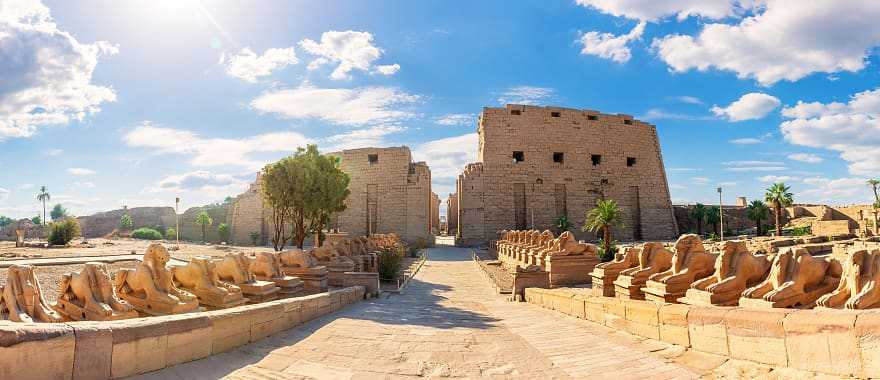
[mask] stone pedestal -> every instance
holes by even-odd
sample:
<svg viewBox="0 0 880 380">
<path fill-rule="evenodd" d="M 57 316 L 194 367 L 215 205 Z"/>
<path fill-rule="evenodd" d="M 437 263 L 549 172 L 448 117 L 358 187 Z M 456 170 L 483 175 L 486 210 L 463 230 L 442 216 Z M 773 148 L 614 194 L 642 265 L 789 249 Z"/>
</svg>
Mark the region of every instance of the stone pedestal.
<svg viewBox="0 0 880 380">
<path fill-rule="evenodd" d="M 135 318 L 139 317 L 138 310 L 132 310 L 127 312 L 112 310 L 111 314 L 97 313 L 91 310 L 86 309 L 82 306 L 60 297 L 57 302 L 53 305 L 53 308 L 67 318 L 74 321 L 108 321 Z"/>
<path fill-rule="evenodd" d="M 524 299 L 524 288 L 550 288 L 551 284 L 550 277 L 550 273 L 545 271 L 539 271 L 537 272 L 518 272 L 513 274 L 513 292 L 514 296 L 519 295 L 520 299 Z"/>
<path fill-rule="evenodd" d="M 615 293 L 615 289 L 614 282 L 618 277 L 622 270 L 614 269 L 608 269 L 599 267 L 595 267 L 592 272 L 590 272 L 592 287 L 592 295 L 597 296 L 614 297 Z"/>
<path fill-rule="evenodd" d="M 550 283 L 552 287 L 564 286 L 590 283 L 592 279 L 590 273 L 599 262 L 598 257 L 587 255 L 551 255 L 546 257 L 544 269 L 550 273 Z"/>
<path fill-rule="evenodd" d="M 344 287 L 344 272 L 355 272 L 355 264 L 351 263 L 332 263 L 327 265 L 328 274 L 327 277 L 327 283 L 329 286 L 340 287 Z"/>
<path fill-rule="evenodd" d="M 328 285 L 328 271 L 326 267 L 322 266 L 307 268 L 296 267 L 298 268 L 282 268 L 282 272 L 287 275 L 298 277 L 303 282 L 303 286 L 306 291 L 313 292 L 322 292 L 327 291 Z"/>
<path fill-rule="evenodd" d="M 256 276 L 257 280 L 272 282 L 278 287 L 280 288 L 279 293 L 280 296 L 287 297 L 294 296 L 303 291 L 304 283 L 299 277 L 291 276 L 275 277 L 271 278 Z"/>
<path fill-rule="evenodd" d="M 198 298 L 199 305 L 206 306 L 213 309 L 221 309 L 233 307 L 245 304 L 249 301 L 248 298 L 244 298 L 241 292 L 229 292 L 225 294 L 222 294 L 183 287 L 179 288 L 193 294 Z"/>
<path fill-rule="evenodd" d="M 743 307 L 762 308 L 812 308 L 819 297 L 832 291 L 837 287 L 839 279 L 833 278 L 827 278 L 820 284 L 812 288 L 808 289 L 802 294 L 796 294 L 790 297 L 773 301 L 768 301 L 761 298 L 754 298 L 740 297 L 739 302 L 739 306 Z"/>
<path fill-rule="evenodd" d="M 135 293 L 123 293 L 119 296 L 133 306 L 136 310 L 145 315 L 159 316 L 186 313 L 199 311 L 199 305 L 197 300 L 190 301 L 186 302 L 168 303 L 149 301 L 143 295 Z"/>
<path fill-rule="evenodd" d="M 678 299 L 679 302 L 692 305 L 698 305 L 709 306 L 713 305 L 718 306 L 736 306 L 739 302 L 741 291 L 734 291 L 726 293 L 713 293 L 706 291 L 695 289 L 688 289 L 685 294 L 685 296 Z"/>
<path fill-rule="evenodd" d="M 374 296 L 378 296 L 380 292 L 379 274 L 372 272 L 345 272 L 343 279 L 343 287 L 364 286 L 367 294 Z"/>
<path fill-rule="evenodd" d="M 242 289 L 242 293 L 248 298 L 250 303 L 254 303 L 270 301 L 274 300 L 278 298 L 278 293 L 280 290 L 273 282 L 256 280 L 251 282 L 236 284 Z"/>
<path fill-rule="evenodd" d="M 645 296 L 641 289 L 644 287 L 646 279 L 642 278 L 638 278 L 627 275 L 621 275 L 614 281 L 615 291 L 615 297 L 623 299 L 644 300 Z"/>
<path fill-rule="evenodd" d="M 646 286 L 641 289 L 646 300 L 651 301 L 665 303 L 678 303 L 678 299 L 684 296 L 687 288 L 689 284 L 681 285 L 669 285 L 661 282 L 648 280 Z"/>
</svg>

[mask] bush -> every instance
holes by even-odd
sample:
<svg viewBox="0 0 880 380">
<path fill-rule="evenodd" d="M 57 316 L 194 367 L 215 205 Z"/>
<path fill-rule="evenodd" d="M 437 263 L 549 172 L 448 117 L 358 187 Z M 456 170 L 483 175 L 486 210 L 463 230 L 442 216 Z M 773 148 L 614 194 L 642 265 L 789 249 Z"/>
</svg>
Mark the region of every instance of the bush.
<svg viewBox="0 0 880 380">
<path fill-rule="evenodd" d="M 613 240 L 609 248 L 609 252 L 605 252 L 604 247 L 604 239 L 600 238 L 597 244 L 598 246 L 598 252 L 599 258 L 601 262 L 608 262 L 614 260 L 615 256 L 618 251 L 618 242 Z"/>
<path fill-rule="evenodd" d="M 402 249 L 397 250 L 391 249 L 385 249 L 380 251 L 378 257 L 378 269 L 381 280 L 382 279 L 392 280 L 397 279 L 401 272 L 403 255 Z"/>
<path fill-rule="evenodd" d="M 177 234 L 175 229 L 173 228 L 167 228 L 165 234 L 165 238 L 168 240 L 174 240 L 177 238 Z"/>
<path fill-rule="evenodd" d="M 132 232 L 131 236 L 136 239 L 153 240 L 162 240 L 162 234 L 158 231 L 152 228 L 143 227 L 138 229 L 137 229 Z"/>
<path fill-rule="evenodd" d="M 230 229 L 228 224 L 226 223 L 220 223 L 218 226 L 218 233 L 221 242 L 226 242 L 227 244 L 229 239 L 230 233 Z"/>
<path fill-rule="evenodd" d="M 571 228 L 571 223 L 565 215 L 560 215 L 562 216 L 557 217 L 554 222 L 554 226 L 559 232 L 560 233 L 567 231 Z"/>
<path fill-rule="evenodd" d="M 789 230 L 784 231 L 784 232 L 788 232 L 790 236 L 806 236 L 811 235 L 811 226 L 807 225 L 807 226 L 798 227 L 794 227 Z"/>
<path fill-rule="evenodd" d="M 251 240 L 253 246 L 257 246 L 259 242 L 261 235 L 259 232 L 255 232 L 255 231 L 249 233 L 249 237 Z"/>
<path fill-rule="evenodd" d="M 54 245 L 66 245 L 81 233 L 80 226 L 77 220 L 73 218 L 67 218 L 60 221 L 53 222 L 48 225 L 50 229 L 48 239 L 49 244 Z"/>
</svg>

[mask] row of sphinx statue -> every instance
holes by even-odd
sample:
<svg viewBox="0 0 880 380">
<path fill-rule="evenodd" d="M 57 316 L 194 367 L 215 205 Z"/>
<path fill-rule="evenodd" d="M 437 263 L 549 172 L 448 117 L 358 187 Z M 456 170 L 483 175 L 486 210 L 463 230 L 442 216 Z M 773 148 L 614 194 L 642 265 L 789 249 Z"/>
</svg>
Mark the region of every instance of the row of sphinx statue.
<svg viewBox="0 0 880 380">
<path fill-rule="evenodd" d="M 629 299 L 644 299 L 653 301 L 707 305 L 786 308 L 813 308 L 864 309 L 880 307 L 880 249 L 863 246 L 850 246 L 841 253 L 813 256 L 806 247 L 787 247 L 774 254 L 755 254 L 750 252 L 746 241 L 727 241 L 721 244 L 719 253 L 707 251 L 698 235 L 688 234 L 680 237 L 671 248 L 656 241 L 623 248 L 612 261 L 596 265 L 591 274 L 594 294 Z"/>
<path fill-rule="evenodd" d="M 328 290 L 328 267 L 339 266 L 355 270 L 376 269 L 362 265 L 373 265 L 375 261 L 361 257 L 375 257 L 376 251 L 393 248 L 401 244 L 399 237 L 393 234 L 382 234 L 369 237 L 347 238 L 307 251 L 296 249 L 279 252 L 259 252 L 249 256 L 238 251 L 219 258 L 198 255 L 184 265 L 168 265 L 171 258 L 167 249 L 160 244 L 151 244 L 144 253 L 143 260 L 133 268 L 119 270 L 112 279 L 105 263 L 97 262 L 86 263 L 80 272 L 62 275 L 58 300 L 53 303 L 47 302 L 32 265 L 13 265 L 9 267 L 6 284 L 0 287 L 0 318 L 17 322 L 56 322 L 86 320 L 117 320 L 152 315 L 165 315 L 192 312 L 207 309 L 219 309 L 295 296 L 304 291 L 317 292 Z"/>
<path fill-rule="evenodd" d="M 595 257 L 598 252 L 596 245 L 579 242 L 570 231 L 565 231 L 555 238 L 553 233 L 548 230 L 542 232 L 537 230 L 520 230 L 508 231 L 500 232 L 499 239 L 494 244 L 499 260 L 503 263 L 513 266 L 527 267 L 534 266 L 544 268 L 551 257 L 556 256 L 583 255 Z"/>
</svg>

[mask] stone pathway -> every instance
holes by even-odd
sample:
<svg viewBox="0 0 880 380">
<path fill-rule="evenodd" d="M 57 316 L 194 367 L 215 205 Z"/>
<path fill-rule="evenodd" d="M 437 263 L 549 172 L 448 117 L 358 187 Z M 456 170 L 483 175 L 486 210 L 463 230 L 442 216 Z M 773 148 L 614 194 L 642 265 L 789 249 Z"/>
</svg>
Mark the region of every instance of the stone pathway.
<svg viewBox="0 0 880 380">
<path fill-rule="evenodd" d="M 512 303 L 493 293 L 490 286 L 479 274 L 466 249 L 450 247 L 430 249 L 429 259 L 403 293 L 358 304 L 237 350 L 140 376 L 144 379 L 198 379 L 228 377 L 234 379 L 401 379 L 423 377 L 461 377 L 567 379 L 577 378 L 640 379 L 697 378 L 697 373 L 662 358 L 671 347 L 657 343 L 650 344 L 624 334 L 620 334 L 601 326 L 522 303 Z"/>
</svg>

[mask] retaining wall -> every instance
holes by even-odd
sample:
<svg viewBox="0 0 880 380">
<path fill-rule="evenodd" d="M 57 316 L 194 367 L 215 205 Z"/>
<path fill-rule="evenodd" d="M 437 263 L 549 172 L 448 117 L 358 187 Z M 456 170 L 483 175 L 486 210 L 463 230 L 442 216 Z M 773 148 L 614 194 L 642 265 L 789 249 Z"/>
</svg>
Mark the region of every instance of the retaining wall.
<svg viewBox="0 0 880 380">
<path fill-rule="evenodd" d="M 105 322 L 36 323 L 18 323 L 0 320 L 0 379 L 113 379 L 142 374 L 227 351 L 301 324 L 317 317 L 336 311 L 365 297 L 365 287 L 356 286 L 318 294 L 220 310 L 160 317 L 153 317 Z"/>
<path fill-rule="evenodd" d="M 880 310 L 824 310 L 764 309 L 669 304 L 593 296 L 577 290 L 527 288 L 525 292 L 525 300 L 530 303 L 640 336 L 683 346 L 689 349 L 777 367 L 786 367 L 832 375 L 871 378 L 880 377 Z"/>
</svg>

